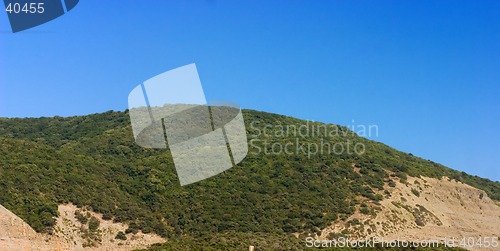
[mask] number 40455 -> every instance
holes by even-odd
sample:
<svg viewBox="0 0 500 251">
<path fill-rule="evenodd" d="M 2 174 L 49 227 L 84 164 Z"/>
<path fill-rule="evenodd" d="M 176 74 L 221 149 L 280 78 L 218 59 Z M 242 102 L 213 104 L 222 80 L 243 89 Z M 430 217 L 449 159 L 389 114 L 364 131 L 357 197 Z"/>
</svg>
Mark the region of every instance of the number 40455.
<svg viewBox="0 0 500 251">
<path fill-rule="evenodd" d="M 40 14 L 44 13 L 45 9 L 44 8 L 44 3 L 27 3 L 23 4 L 17 3 L 10 3 L 7 6 L 6 11 L 8 14 L 13 13 L 18 14 L 22 12 L 25 13 L 35 14 L 36 13 Z"/>
</svg>

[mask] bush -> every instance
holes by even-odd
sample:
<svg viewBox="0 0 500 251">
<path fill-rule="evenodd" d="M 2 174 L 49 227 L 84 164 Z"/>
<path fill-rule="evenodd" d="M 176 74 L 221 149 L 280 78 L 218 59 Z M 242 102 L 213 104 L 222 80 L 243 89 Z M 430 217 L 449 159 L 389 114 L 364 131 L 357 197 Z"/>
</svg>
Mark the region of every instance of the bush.
<svg viewBox="0 0 500 251">
<path fill-rule="evenodd" d="M 95 232 L 99 227 L 100 226 L 100 222 L 96 217 L 92 216 L 89 221 L 89 225 L 88 227 L 91 232 Z"/>
<path fill-rule="evenodd" d="M 362 207 L 360 210 L 360 213 L 367 215 L 371 214 L 371 213 L 370 209 L 366 207 Z"/>
<path fill-rule="evenodd" d="M 115 237 L 115 239 L 123 240 L 127 240 L 127 238 L 124 232 L 120 231 L 119 231 Z"/>
<path fill-rule="evenodd" d="M 415 189 L 411 189 L 411 191 L 415 196 L 419 197 L 420 196 L 420 192 L 419 191 Z"/>
<path fill-rule="evenodd" d="M 388 183 L 389 186 L 392 187 L 396 187 L 396 183 L 392 180 L 389 180 Z"/>
<path fill-rule="evenodd" d="M 75 212 L 75 216 L 78 221 L 82 224 L 84 225 L 87 224 L 88 220 L 88 218 L 79 211 L 81 210 L 76 210 Z"/>
</svg>

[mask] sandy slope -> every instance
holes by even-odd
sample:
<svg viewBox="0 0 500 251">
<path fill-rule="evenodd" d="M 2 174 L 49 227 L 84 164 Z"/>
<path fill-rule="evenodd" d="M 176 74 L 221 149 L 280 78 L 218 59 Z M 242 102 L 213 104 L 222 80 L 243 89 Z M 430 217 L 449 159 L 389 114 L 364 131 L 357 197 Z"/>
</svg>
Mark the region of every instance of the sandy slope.
<svg viewBox="0 0 500 251">
<path fill-rule="evenodd" d="M 51 236 L 36 233 L 33 229 L 14 214 L 0 205 L 0 251 L 25 250 L 47 251 L 80 250 L 128 250 L 147 247 L 148 245 L 166 241 L 162 238 L 153 234 L 144 234 L 140 233 L 134 234 L 127 234 L 127 240 L 118 240 L 114 238 L 119 231 L 125 231 L 128 225 L 102 220 L 101 215 L 89 211 L 90 214 L 100 220 L 100 226 L 98 230 L 98 236 L 100 240 L 95 247 L 83 247 L 89 241 L 83 237 L 80 229 L 82 224 L 75 219 L 75 211 L 79 209 L 73 205 L 60 205 L 58 209 L 60 214 L 57 220 L 57 224 L 53 235 Z"/>
<path fill-rule="evenodd" d="M 477 241 L 480 237 L 484 242 L 484 237 L 500 239 L 500 203 L 492 200 L 483 191 L 462 183 L 444 178 L 440 180 L 429 178 L 413 178 L 409 177 L 407 185 L 398 182 L 395 188 L 385 187 L 392 194 L 378 205 L 381 209 L 375 217 L 358 213 L 346 220 L 359 219 L 363 224 L 354 226 L 343 223 L 333 225 L 324 230 L 321 237 L 326 238 L 331 233 L 339 233 L 346 228 L 354 232 L 351 237 L 382 237 L 387 240 L 441 240 L 455 238 L 457 242 L 463 238 L 473 237 Z M 498 247 L 486 249 L 477 245 L 464 247 L 473 250 L 500 250 L 500 242 Z M 412 189 L 418 191 L 420 196 L 413 194 Z"/>
</svg>

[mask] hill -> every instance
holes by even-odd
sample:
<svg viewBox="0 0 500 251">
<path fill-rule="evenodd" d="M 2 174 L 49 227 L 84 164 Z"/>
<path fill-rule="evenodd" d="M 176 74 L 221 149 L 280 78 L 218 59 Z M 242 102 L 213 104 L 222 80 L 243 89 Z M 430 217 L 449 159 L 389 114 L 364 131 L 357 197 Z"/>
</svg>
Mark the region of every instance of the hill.
<svg viewBox="0 0 500 251">
<path fill-rule="evenodd" d="M 240 164 L 219 175 L 185 187 L 180 187 L 169 151 L 164 149 L 144 149 L 135 144 L 129 121 L 128 112 L 109 112 L 85 116 L 17 119 L 0 118 L 0 204 L 17 215 L 38 232 L 52 234 L 59 215 L 58 205 L 71 203 L 80 208 L 85 207 L 102 215 L 102 220 L 127 223 L 126 233 L 155 233 L 170 240 L 193 238 L 199 240 L 215 234 L 236 233 L 243 235 L 290 236 L 325 235 L 332 225 L 346 223 L 358 214 L 369 215 L 374 219 L 383 213 L 383 201 L 394 196 L 394 192 L 402 186 L 411 186 L 422 177 L 456 181 L 484 191 L 478 197 L 500 201 L 500 183 L 459 172 L 428 160 L 398 151 L 388 146 L 359 136 L 345 127 L 305 121 L 281 115 L 245 110 L 244 115 L 250 145 L 249 154 Z M 349 143 L 353 145 L 362 144 L 364 148 L 363 154 L 353 154 L 348 152 L 315 154 L 301 150 L 310 145 L 319 146 L 326 143 L 332 145 Z M 294 143 L 291 154 L 272 148 Z M 293 128 L 309 128 L 309 133 L 299 135 Z M 344 235 L 357 233 L 354 228 L 345 228 Z M 416 187 L 415 194 L 424 192 L 425 185 L 421 185 L 421 190 Z M 412 213 L 417 206 L 414 202 L 407 211 Z M 498 213 L 498 207 L 493 209 L 493 214 Z"/>
</svg>

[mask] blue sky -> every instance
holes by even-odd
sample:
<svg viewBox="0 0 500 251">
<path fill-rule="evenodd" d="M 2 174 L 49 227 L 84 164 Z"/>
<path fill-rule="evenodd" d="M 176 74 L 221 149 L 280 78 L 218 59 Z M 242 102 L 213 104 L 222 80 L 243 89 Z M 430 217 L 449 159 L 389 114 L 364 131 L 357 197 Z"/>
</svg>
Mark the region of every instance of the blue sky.
<svg viewBox="0 0 500 251">
<path fill-rule="evenodd" d="M 231 100 L 246 108 L 271 112 L 312 120 L 347 125 L 358 124 L 379 126 L 379 135 L 374 139 L 406 152 L 444 164 L 455 169 L 500 181 L 500 135 L 500 1 L 216 1 L 157 1 L 153 0 L 131 1 L 112 1 L 82 0 L 71 12 L 51 22 L 23 32 L 12 34 L 5 11 L 0 13 L 0 117 L 67 116 L 126 109 L 128 92 L 145 80 L 170 69 L 196 62 L 207 100 Z"/>
</svg>

